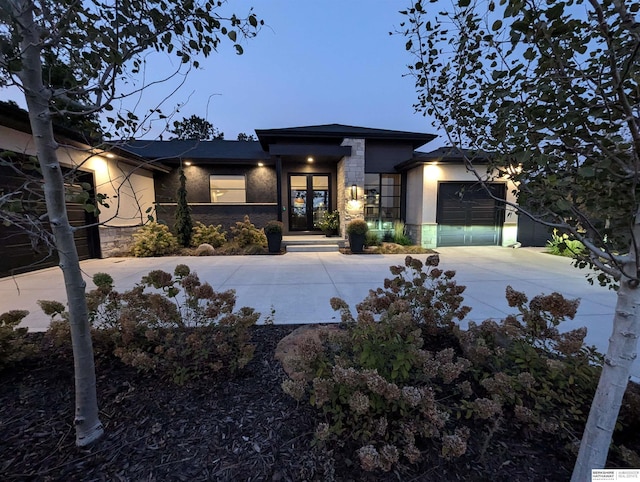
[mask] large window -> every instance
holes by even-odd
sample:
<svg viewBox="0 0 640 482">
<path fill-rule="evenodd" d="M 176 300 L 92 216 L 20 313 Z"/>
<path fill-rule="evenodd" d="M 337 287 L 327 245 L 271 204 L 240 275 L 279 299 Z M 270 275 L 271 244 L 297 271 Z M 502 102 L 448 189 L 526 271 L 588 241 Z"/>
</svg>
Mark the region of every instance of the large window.
<svg viewBox="0 0 640 482">
<path fill-rule="evenodd" d="M 244 175 L 210 175 L 210 183 L 211 203 L 246 203 L 246 181 Z"/>
<path fill-rule="evenodd" d="M 375 229 L 388 230 L 392 229 L 395 221 L 400 221 L 401 209 L 401 178 L 400 174 L 365 174 L 365 220 L 373 225 Z"/>
</svg>

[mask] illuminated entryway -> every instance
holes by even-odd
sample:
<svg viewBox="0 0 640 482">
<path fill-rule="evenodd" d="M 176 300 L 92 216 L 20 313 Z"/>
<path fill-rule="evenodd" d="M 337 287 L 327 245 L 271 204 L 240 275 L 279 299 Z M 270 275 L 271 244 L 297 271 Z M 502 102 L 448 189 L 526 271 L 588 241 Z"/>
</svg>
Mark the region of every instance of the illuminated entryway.
<svg viewBox="0 0 640 482">
<path fill-rule="evenodd" d="M 314 225 L 322 216 L 326 211 L 331 209 L 330 202 L 330 174 L 289 174 L 289 231 L 311 231 L 318 230 Z"/>
</svg>

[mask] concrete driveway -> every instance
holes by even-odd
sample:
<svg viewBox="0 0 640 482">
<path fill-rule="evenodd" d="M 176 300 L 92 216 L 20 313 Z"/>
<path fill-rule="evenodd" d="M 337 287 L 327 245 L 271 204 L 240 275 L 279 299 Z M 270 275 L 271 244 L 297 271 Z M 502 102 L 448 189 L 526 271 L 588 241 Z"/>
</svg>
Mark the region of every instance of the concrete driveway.
<svg viewBox="0 0 640 482">
<path fill-rule="evenodd" d="M 130 288 L 152 269 L 161 269 L 171 272 L 177 264 L 187 264 L 217 290 L 236 289 L 239 306 L 251 306 L 263 314 L 262 320 L 274 309 L 274 320 L 277 324 L 338 322 L 340 316 L 329 307 L 329 299 L 336 296 L 344 299 L 353 307 L 367 295 L 369 289 L 380 287 L 386 277 L 390 277 L 389 266 L 403 263 L 405 255 L 343 255 L 339 253 L 296 253 L 276 256 L 180 257 L 146 258 L 113 258 L 83 261 L 81 265 L 90 288 L 92 275 L 98 272 L 107 272 L 116 280 L 116 289 L 122 291 Z M 606 351 L 616 299 L 615 291 L 589 285 L 585 277 L 586 272 L 572 267 L 569 259 L 552 256 L 532 248 L 516 249 L 497 247 L 438 248 L 442 268 L 456 270 L 458 283 L 466 286 L 465 303 L 473 308 L 468 320 L 482 321 L 488 318 L 500 319 L 513 311 L 508 307 L 504 295 L 507 284 L 529 296 L 557 291 L 570 298 L 580 298 L 581 302 L 576 319 L 563 325 L 566 330 L 581 326 L 588 327 L 587 343 L 596 345 L 600 351 Z M 35 301 L 41 299 L 65 301 L 62 275 L 57 267 L 0 280 L 0 313 L 12 309 L 26 309 L 31 312 L 24 322 L 31 330 L 45 330 L 48 324 L 48 318 L 41 312 Z M 640 363 L 635 363 L 634 376 L 640 376 Z"/>
</svg>

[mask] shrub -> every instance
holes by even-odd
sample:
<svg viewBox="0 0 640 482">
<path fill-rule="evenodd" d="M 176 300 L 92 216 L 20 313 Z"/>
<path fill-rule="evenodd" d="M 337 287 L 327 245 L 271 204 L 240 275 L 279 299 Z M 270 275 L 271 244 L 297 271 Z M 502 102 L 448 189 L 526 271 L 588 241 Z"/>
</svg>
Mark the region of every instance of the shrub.
<svg viewBox="0 0 640 482">
<path fill-rule="evenodd" d="M 372 231 L 367 231 L 367 232 L 365 236 L 365 246 L 380 246 L 381 244 L 378 234 Z"/>
<path fill-rule="evenodd" d="M 193 231 L 191 241 L 193 247 L 196 247 L 202 244 L 208 244 L 215 248 L 218 248 L 224 244 L 227 240 L 226 234 L 221 225 L 210 225 L 208 226 L 200 222 L 196 222 Z"/>
<path fill-rule="evenodd" d="M 569 235 L 565 234 L 559 235 L 557 230 L 554 229 L 551 240 L 547 241 L 546 250 L 549 253 L 555 255 L 576 258 L 586 253 L 586 248 L 579 240 L 571 239 Z"/>
<path fill-rule="evenodd" d="M 412 240 L 405 234 L 405 224 L 397 220 L 394 224 L 394 229 L 392 241 L 397 244 L 404 246 L 409 246 L 413 244 Z"/>
<path fill-rule="evenodd" d="M 191 241 L 193 229 L 193 222 L 190 208 L 187 201 L 186 178 L 183 167 L 181 167 L 179 171 L 179 177 L 180 185 L 177 191 L 177 203 L 175 215 L 175 221 L 174 228 L 176 233 L 176 237 L 179 244 L 184 247 L 188 247 L 191 245 Z"/>
<path fill-rule="evenodd" d="M 520 312 L 498 323 L 491 321 L 464 330 L 457 324 L 470 310 L 461 304 L 464 288 L 455 284 L 453 271 L 440 270 L 438 256 L 429 256 L 425 264 L 407 255 L 404 266 L 390 267 L 393 276 L 356 306 L 357 319 L 343 300 L 332 298 L 332 306 L 342 312 L 343 329 L 333 333 L 325 332 L 317 342 L 309 341 L 299 347 L 294 360 L 299 370 L 282 385 L 285 391 L 299 400 L 307 400 L 323 413 L 315 434 L 317 443 L 347 445 L 365 470 L 391 470 L 394 465 L 405 461 L 412 463 L 436 453 L 445 460 L 463 457 L 472 444 L 474 456 L 482 456 L 494 436 L 506 426 L 520 428 L 523 436 L 551 436 L 570 445 L 582 429 L 598 377 L 598 356 L 583 344 L 585 329 L 559 334 L 557 324 L 575 314 L 578 301 L 568 301 L 557 294 L 535 297 L 529 302 L 523 294 L 507 288 L 507 301 Z"/>
<path fill-rule="evenodd" d="M 324 232 L 331 232 L 339 230 L 340 226 L 340 218 L 339 211 L 335 210 L 330 212 L 329 211 L 325 211 L 319 221 L 314 225 L 318 228 Z"/>
<path fill-rule="evenodd" d="M 236 222 L 234 227 L 231 227 L 231 234 L 234 244 L 236 244 L 238 248 L 246 248 L 252 246 L 267 247 L 267 241 L 266 236 L 262 230 L 258 229 L 255 225 L 251 223 L 249 216 L 245 214 L 243 222 Z"/>
<path fill-rule="evenodd" d="M 264 233 L 267 234 L 282 234 L 283 230 L 283 223 L 279 221 L 270 221 L 265 225 L 264 229 Z"/>
<path fill-rule="evenodd" d="M 175 253 L 178 248 L 178 244 L 176 239 L 167 226 L 156 222 L 150 222 L 133 234 L 134 240 L 134 244 L 132 250 L 134 256 L 139 257 L 144 257 L 161 256 Z"/>
<path fill-rule="evenodd" d="M 103 284 L 87 294 L 87 298 L 93 330 L 94 341 L 98 351 L 112 353 L 124 363 L 144 372 L 153 372 L 162 379 L 166 379 L 181 385 L 189 381 L 208 376 L 230 376 L 235 374 L 253 358 L 254 346 L 250 344 L 250 329 L 261 316 L 248 306 L 234 311 L 236 300 L 234 291 L 215 292 L 208 283 L 201 283 L 197 275 L 184 265 L 178 265 L 172 274 L 159 270 L 152 271 L 131 290 L 122 293 L 116 292 L 110 284 Z M 67 316 L 52 302 L 45 302 L 44 306 L 52 317 Z M 53 331 L 51 338 L 63 340 L 59 323 L 52 323 Z"/>
<path fill-rule="evenodd" d="M 0 314 L 0 371 L 20 361 L 34 353 L 37 348 L 27 340 L 28 329 L 25 327 L 17 327 L 21 322 L 30 312 L 23 310 L 11 310 L 11 311 Z"/>
<path fill-rule="evenodd" d="M 366 234 L 368 230 L 368 226 L 366 222 L 362 219 L 355 219 L 347 224 L 346 230 L 347 234 L 352 235 L 350 234 L 362 235 Z"/>
</svg>

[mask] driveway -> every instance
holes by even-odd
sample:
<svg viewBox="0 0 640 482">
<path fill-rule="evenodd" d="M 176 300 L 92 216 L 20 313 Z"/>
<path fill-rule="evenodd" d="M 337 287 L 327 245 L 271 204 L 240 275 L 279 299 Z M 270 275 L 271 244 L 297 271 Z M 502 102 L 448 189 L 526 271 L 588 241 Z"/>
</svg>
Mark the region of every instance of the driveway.
<svg viewBox="0 0 640 482">
<path fill-rule="evenodd" d="M 113 258 L 83 261 L 81 265 L 90 288 L 92 275 L 98 272 L 107 272 L 114 278 L 117 290 L 122 291 L 131 288 L 150 270 L 161 269 L 172 272 L 176 264 L 187 264 L 217 290 L 236 289 L 239 306 L 250 306 L 262 313 L 261 323 L 275 309 L 274 320 L 277 324 L 338 322 L 340 316 L 329 307 L 329 298 L 338 296 L 344 299 L 353 307 L 367 295 L 369 289 L 380 287 L 386 277 L 390 277 L 389 266 L 403 263 L 405 255 L 344 255 L 337 253 L 296 253 L 278 256 L 178 257 L 148 258 Z M 585 277 L 586 271 L 571 267 L 571 260 L 546 254 L 535 248 L 469 247 L 439 248 L 442 268 L 456 270 L 458 283 L 466 286 L 465 303 L 473 308 L 468 320 L 480 322 L 488 318 L 500 319 L 514 311 L 508 307 L 504 295 L 507 284 L 529 296 L 557 291 L 570 298 L 580 298 L 581 302 L 576 319 L 563 323 L 566 330 L 582 326 L 588 326 L 587 342 L 596 345 L 600 351 L 606 351 L 616 299 L 615 291 L 589 285 Z M 62 274 L 57 267 L 0 280 L 0 313 L 12 309 L 26 309 L 31 312 L 24 322 L 31 330 L 45 330 L 49 322 L 35 303 L 39 299 L 65 301 Z M 640 376 L 640 363 L 635 363 L 634 376 Z"/>
</svg>

